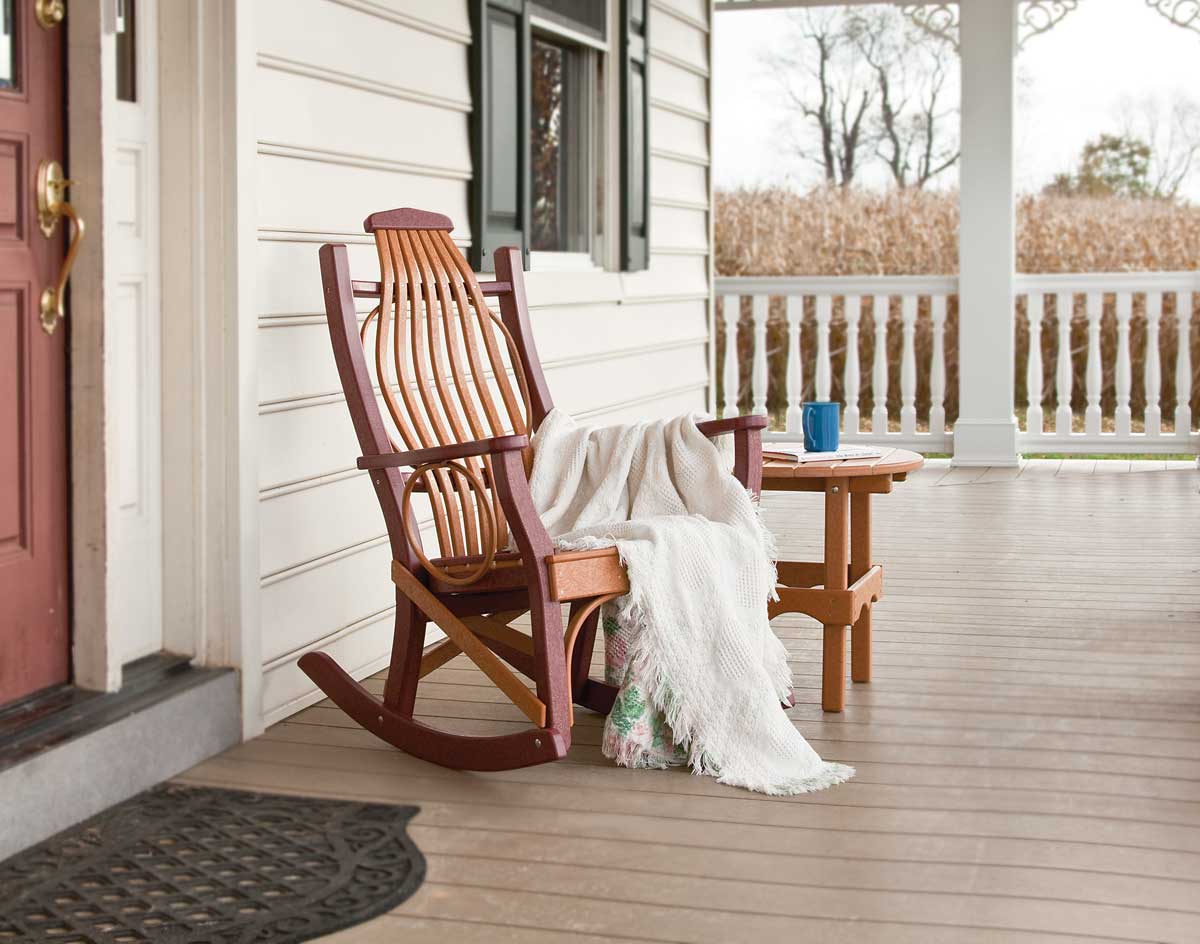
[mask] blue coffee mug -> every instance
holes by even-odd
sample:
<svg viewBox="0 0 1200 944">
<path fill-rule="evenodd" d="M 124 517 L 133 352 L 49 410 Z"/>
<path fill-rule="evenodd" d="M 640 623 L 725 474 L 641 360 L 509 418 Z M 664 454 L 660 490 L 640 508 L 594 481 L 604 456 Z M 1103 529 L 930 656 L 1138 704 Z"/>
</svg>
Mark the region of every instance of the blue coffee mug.
<svg viewBox="0 0 1200 944">
<path fill-rule="evenodd" d="M 839 447 L 840 405 L 835 402 L 807 402 L 802 404 L 802 422 L 805 450 L 809 452 L 835 452 Z"/>
</svg>

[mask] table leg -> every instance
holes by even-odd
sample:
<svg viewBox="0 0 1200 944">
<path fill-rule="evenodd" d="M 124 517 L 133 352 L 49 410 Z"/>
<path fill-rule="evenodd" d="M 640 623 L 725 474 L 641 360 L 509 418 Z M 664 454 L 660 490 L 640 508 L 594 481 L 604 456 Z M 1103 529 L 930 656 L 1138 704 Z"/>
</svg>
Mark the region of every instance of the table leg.
<svg viewBox="0 0 1200 944">
<path fill-rule="evenodd" d="M 863 492 L 851 494 L 851 548 L 850 581 L 857 581 L 871 568 L 871 532 L 870 493 Z M 853 624 L 851 644 L 852 651 L 851 664 L 851 677 L 854 682 L 869 682 L 871 678 L 871 605 L 868 601 L 861 611 L 859 619 Z"/>
<path fill-rule="evenodd" d="M 825 590 L 844 590 L 848 587 L 849 528 L 849 491 L 845 480 L 830 479 L 825 482 L 825 526 L 824 559 L 825 567 Z M 846 625 L 824 625 L 823 635 L 822 706 L 824 711 L 841 712 L 844 705 L 844 686 Z"/>
</svg>

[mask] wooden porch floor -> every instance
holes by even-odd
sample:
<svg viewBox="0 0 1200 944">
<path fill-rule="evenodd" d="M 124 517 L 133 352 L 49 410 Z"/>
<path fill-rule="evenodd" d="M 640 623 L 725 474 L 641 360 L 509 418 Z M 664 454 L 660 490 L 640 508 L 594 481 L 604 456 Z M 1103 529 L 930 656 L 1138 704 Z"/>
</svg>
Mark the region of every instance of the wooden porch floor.
<svg viewBox="0 0 1200 944">
<path fill-rule="evenodd" d="M 1030 463 L 1019 470 L 953 471 L 936 462 L 875 503 L 877 558 L 885 565 L 887 594 L 876 611 L 875 681 L 849 687 L 845 714 L 825 716 L 819 709 L 819 628 L 800 617 L 775 622 L 792 651 L 799 702 L 790 715 L 824 757 L 856 765 L 858 779 L 824 793 L 771 799 L 677 772 L 617 769 L 598 754 L 598 716 L 580 711 L 571 757 L 555 765 L 489 775 L 455 773 L 404 756 L 356 728 L 336 709 L 321 703 L 185 775 L 187 782 L 419 804 L 411 832 L 429 860 L 428 882 L 391 915 L 325 939 L 338 944 L 593 941 L 751 942 L 788 941 L 959 944 L 963 942 L 1200 941 L 1200 474 L 1186 464 Z M 524 721 L 461 657 L 426 680 L 418 711 L 458 731 L 506 731 Z M 767 517 L 788 552 L 816 552 L 820 529 L 813 495 L 768 496 Z"/>
</svg>

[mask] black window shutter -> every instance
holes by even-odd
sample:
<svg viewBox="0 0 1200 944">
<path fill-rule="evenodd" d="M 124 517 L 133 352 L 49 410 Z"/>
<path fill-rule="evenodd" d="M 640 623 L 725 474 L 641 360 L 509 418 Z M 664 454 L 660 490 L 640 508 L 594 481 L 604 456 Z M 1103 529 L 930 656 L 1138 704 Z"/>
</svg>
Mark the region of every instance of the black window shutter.
<svg viewBox="0 0 1200 944">
<path fill-rule="evenodd" d="M 621 0 L 620 68 L 621 88 L 621 250 L 622 269 L 628 271 L 646 269 L 649 261 L 649 124 L 647 0 Z"/>
<path fill-rule="evenodd" d="M 529 165 L 530 132 L 529 67 L 530 32 L 525 0 L 471 0 L 472 45 L 469 53 L 472 96 L 471 137 L 473 171 L 470 204 L 472 240 L 468 261 L 476 271 L 494 271 L 494 250 L 504 246 L 518 246 L 527 255 L 529 224 Z"/>
</svg>

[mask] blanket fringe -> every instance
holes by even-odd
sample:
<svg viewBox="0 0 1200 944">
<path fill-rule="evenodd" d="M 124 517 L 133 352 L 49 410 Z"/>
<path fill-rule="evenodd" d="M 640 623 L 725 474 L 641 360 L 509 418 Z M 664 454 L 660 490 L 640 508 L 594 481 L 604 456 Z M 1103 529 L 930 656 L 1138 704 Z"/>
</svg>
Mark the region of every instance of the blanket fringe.
<svg viewBox="0 0 1200 944">
<path fill-rule="evenodd" d="M 822 761 L 820 769 L 810 777 L 791 779 L 781 783 L 767 782 L 757 782 L 741 779 L 716 776 L 717 781 L 723 784 L 741 787 L 765 794 L 782 796 L 818 792 L 852 779 L 857 774 L 854 767 L 837 763 Z"/>
</svg>

